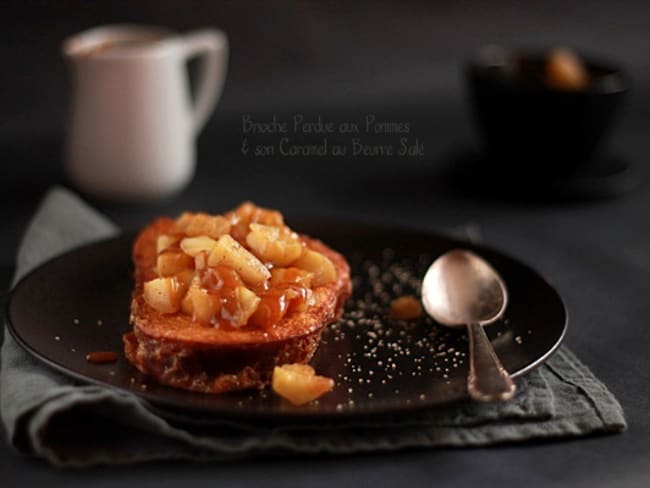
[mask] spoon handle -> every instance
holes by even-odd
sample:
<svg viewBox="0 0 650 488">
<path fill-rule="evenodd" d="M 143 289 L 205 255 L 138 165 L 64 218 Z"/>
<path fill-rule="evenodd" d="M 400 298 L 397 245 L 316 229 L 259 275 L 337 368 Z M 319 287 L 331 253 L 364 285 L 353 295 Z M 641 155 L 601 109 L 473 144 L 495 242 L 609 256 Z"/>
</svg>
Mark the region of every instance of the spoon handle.
<svg viewBox="0 0 650 488">
<path fill-rule="evenodd" d="M 470 359 L 470 370 L 468 378 L 468 392 L 474 400 L 485 402 L 505 401 L 512 398 L 516 390 L 515 384 L 499 360 L 482 326 L 478 324 L 468 324 Z"/>
</svg>

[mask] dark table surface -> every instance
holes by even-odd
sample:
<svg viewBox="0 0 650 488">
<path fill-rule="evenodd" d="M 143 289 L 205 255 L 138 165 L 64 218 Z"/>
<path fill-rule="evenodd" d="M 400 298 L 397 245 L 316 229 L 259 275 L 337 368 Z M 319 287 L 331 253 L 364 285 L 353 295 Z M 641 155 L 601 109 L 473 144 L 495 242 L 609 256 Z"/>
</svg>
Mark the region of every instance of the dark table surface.
<svg viewBox="0 0 650 488">
<path fill-rule="evenodd" d="M 178 197 L 158 204 L 131 206 L 93 202 L 122 227 L 135 227 L 160 214 L 172 214 L 187 208 L 221 211 L 246 198 L 285 210 L 290 223 L 292 217 L 342 217 L 386 222 L 433 230 L 469 224 L 478 225 L 486 242 L 530 263 L 556 284 L 565 299 L 572 317 L 566 343 L 609 387 L 624 406 L 630 430 L 620 435 L 473 449 L 424 450 L 372 455 L 263 459 L 224 464 L 186 464 L 164 463 L 73 472 L 57 471 L 0 443 L 0 476 L 36 486 L 173 486 L 339 486 L 358 485 L 553 486 L 648 486 L 650 482 L 650 365 L 648 359 L 650 300 L 650 193 L 647 186 L 650 117 L 649 8 L 641 2 L 591 3 L 586 7 L 555 2 L 537 10 L 512 4 L 396 2 L 342 4 L 281 2 L 274 5 L 203 2 L 123 2 L 27 2 L 3 4 L 1 53 L 6 61 L 0 93 L 0 204 L 2 208 L 2 238 L 0 242 L 0 281 L 8 288 L 20 235 L 44 192 L 53 183 L 65 183 L 60 161 L 67 82 L 57 45 L 65 35 L 96 24 L 120 21 L 162 23 L 186 30 L 211 23 L 230 33 L 232 56 L 229 77 L 220 106 L 199 140 L 197 177 Z M 480 196 L 456 191 L 441 174 L 457 148 L 473 144 L 470 120 L 464 102 L 459 66 L 472 48 L 488 42 L 538 46 L 564 44 L 612 58 L 626 66 L 635 87 L 607 150 L 628 160 L 636 187 L 622 197 L 606 200 L 545 202 L 513 200 L 500 193 Z M 302 113 L 338 120 L 363 119 L 367 113 L 411 124 L 411 135 L 425 142 L 424 158 L 258 158 L 241 155 L 241 116 L 247 112 L 260 119 Z"/>
</svg>

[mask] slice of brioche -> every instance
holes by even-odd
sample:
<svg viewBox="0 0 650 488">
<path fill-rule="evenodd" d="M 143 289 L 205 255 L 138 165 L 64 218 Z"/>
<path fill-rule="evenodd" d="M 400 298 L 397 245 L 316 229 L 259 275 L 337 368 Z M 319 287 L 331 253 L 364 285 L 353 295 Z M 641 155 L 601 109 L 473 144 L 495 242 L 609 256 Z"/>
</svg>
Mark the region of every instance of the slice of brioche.
<svg viewBox="0 0 650 488">
<path fill-rule="evenodd" d="M 124 335 L 125 354 L 129 361 L 143 373 L 166 385 L 206 393 L 219 393 L 250 388 L 259 388 L 269 383 L 274 366 L 290 363 L 304 363 L 309 361 L 318 347 L 323 328 L 340 317 L 344 303 L 351 293 L 350 270 L 345 258 L 318 240 L 303 236 L 307 247 L 321 253 L 330 259 L 337 271 L 337 279 L 333 282 L 313 289 L 314 304 L 305 311 L 292 313 L 267 330 L 249 327 L 236 330 L 201 325 L 184 313 L 162 314 L 146 303 L 143 294 L 144 282 L 156 278 L 157 236 L 172 232 L 175 221 L 162 217 L 143 230 L 136 239 L 133 250 L 133 259 L 135 266 L 135 288 L 132 299 L 130 321 L 134 330 Z"/>
</svg>

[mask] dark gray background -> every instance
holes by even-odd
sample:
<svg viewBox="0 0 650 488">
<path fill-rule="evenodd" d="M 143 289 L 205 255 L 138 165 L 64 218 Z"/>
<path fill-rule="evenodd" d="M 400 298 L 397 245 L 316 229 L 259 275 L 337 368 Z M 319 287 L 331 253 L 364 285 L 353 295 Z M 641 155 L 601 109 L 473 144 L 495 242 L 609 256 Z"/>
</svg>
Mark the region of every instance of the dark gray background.
<svg viewBox="0 0 650 488">
<path fill-rule="evenodd" d="M 572 318 L 566 343 L 605 381 L 624 406 L 631 429 L 622 435 L 535 444 L 473 449 L 419 451 L 359 456 L 246 461 L 224 465 L 163 464 L 62 473 L 15 453 L 3 443 L 0 448 L 0 473 L 3 479 L 60 486 L 176 485 L 251 486 L 435 485 L 572 486 L 647 486 L 650 481 L 649 365 L 650 196 L 646 182 L 650 169 L 645 157 L 649 148 L 650 6 L 641 2 L 595 2 L 567 5 L 563 2 L 521 5 L 517 2 L 379 2 L 311 3 L 296 1 L 271 2 L 96 2 L 78 1 L 1 3 L 0 12 L 2 74 L 0 80 L 0 194 L 2 237 L 0 241 L 0 280 L 8 287 L 20 235 L 43 192 L 52 183 L 65 181 L 60 167 L 68 81 L 58 48 L 64 36 L 94 25 L 122 21 L 162 24 L 183 31 L 211 24 L 227 31 L 231 42 L 231 70 L 220 105 L 199 140 L 198 172 L 195 181 L 177 198 L 151 206 L 95 204 L 124 227 L 140 226 L 153 216 L 189 208 L 220 211 L 244 199 L 281 208 L 290 216 L 346 216 L 434 230 L 471 223 L 480 225 L 486 241 L 530 263 L 551 279 L 564 295 Z M 634 84 L 625 112 L 608 145 L 610 152 L 624 156 L 632 165 L 637 189 L 621 198 L 594 202 L 523 203 L 510 201 L 497 194 L 488 199 L 454 192 L 439 175 L 454 149 L 472 144 L 471 124 L 464 98 L 461 67 L 469 52 L 485 43 L 546 47 L 563 44 L 613 60 L 626 68 Z M 409 121 L 413 134 L 424 140 L 426 157 L 415 159 L 356 158 L 348 160 L 243 158 L 240 152 L 242 113 L 263 117 L 296 112 L 319 114 L 337 120 L 377 113 L 388 119 Z"/>
</svg>

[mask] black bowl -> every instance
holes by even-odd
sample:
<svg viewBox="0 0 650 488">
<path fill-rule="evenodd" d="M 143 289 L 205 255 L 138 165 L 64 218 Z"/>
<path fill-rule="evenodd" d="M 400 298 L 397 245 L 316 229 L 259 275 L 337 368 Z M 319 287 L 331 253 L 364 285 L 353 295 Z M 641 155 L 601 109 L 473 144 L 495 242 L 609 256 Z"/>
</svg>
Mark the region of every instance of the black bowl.
<svg viewBox="0 0 650 488">
<path fill-rule="evenodd" d="M 495 171 L 506 171 L 511 174 L 523 173 L 529 176 L 536 174 L 542 177 L 560 177 L 574 173 L 592 162 L 610 129 L 628 90 L 628 83 L 620 69 L 582 57 L 591 79 L 588 86 L 580 90 L 568 91 L 549 88 L 544 83 L 545 52 L 511 50 L 496 46 L 486 46 L 469 61 L 466 71 L 470 100 L 474 113 L 486 158 Z"/>
</svg>

